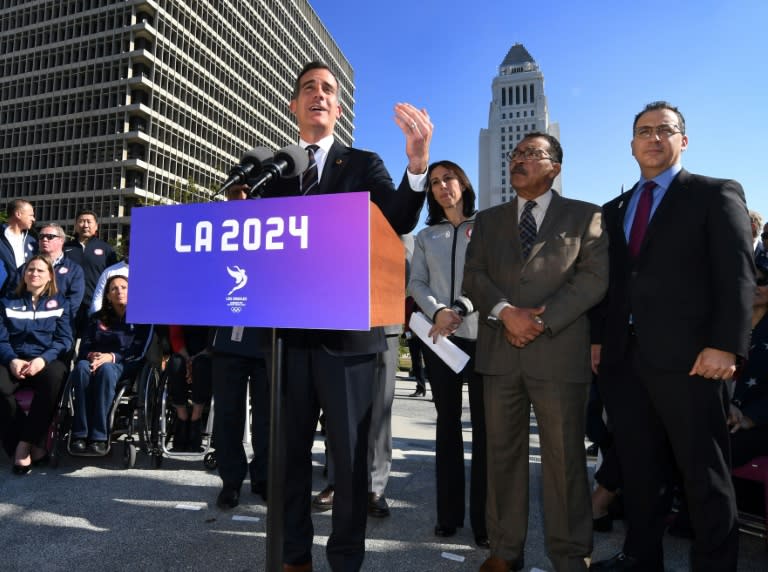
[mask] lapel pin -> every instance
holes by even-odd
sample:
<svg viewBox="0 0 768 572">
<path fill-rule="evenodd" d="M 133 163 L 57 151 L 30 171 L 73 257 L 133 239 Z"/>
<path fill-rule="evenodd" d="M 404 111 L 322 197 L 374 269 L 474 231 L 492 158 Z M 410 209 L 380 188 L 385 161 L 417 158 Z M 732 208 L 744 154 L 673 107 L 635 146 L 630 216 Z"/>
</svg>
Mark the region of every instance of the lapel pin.
<svg viewBox="0 0 768 572">
<path fill-rule="evenodd" d="M 340 159 L 336 159 L 335 164 L 337 165 L 341 165 L 343 162 L 343 160 L 339 158 Z"/>
</svg>

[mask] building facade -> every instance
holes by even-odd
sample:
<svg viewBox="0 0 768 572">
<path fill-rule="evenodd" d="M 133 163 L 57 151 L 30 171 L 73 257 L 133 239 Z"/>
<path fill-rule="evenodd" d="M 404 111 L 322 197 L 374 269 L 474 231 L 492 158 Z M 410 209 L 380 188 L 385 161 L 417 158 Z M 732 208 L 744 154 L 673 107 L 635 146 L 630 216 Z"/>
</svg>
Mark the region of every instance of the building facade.
<svg viewBox="0 0 768 572">
<path fill-rule="evenodd" d="M 547 102 L 544 92 L 544 77 L 538 65 L 523 45 L 516 43 L 511 47 L 499 68 L 499 73 L 493 80 L 488 127 L 480 130 L 478 182 L 479 208 L 483 209 L 509 201 L 515 196 L 509 178 L 507 155 L 527 133 L 537 131 L 551 134 L 559 139 L 559 124 L 549 122 Z M 562 192 L 559 176 L 553 185 L 557 192 Z"/>
<path fill-rule="evenodd" d="M 100 237 L 116 241 L 127 232 L 133 206 L 212 200 L 219 185 L 246 150 L 260 145 L 274 150 L 297 140 L 297 127 L 288 106 L 295 76 L 307 61 L 324 60 L 338 77 L 345 110 L 335 132 L 341 143 L 352 144 L 354 83 L 351 66 L 306 0 L 232 0 L 226 3 L 204 0 L 0 0 L 0 202 L 22 197 L 33 203 L 38 221 L 57 222 L 70 232 L 76 211 L 88 206 L 100 215 Z"/>
</svg>

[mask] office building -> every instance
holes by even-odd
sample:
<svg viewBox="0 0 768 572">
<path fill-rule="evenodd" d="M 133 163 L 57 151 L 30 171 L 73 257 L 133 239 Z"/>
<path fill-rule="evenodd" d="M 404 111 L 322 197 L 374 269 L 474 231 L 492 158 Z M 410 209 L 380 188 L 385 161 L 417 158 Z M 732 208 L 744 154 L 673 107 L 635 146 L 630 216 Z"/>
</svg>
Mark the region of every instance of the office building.
<svg viewBox="0 0 768 572">
<path fill-rule="evenodd" d="M 492 99 L 489 112 L 488 127 L 481 130 L 479 140 L 479 183 L 478 187 L 479 207 L 483 209 L 509 201 L 515 196 L 509 178 L 507 155 L 527 133 L 536 131 L 551 134 L 559 139 L 559 124 L 550 123 L 544 87 L 544 77 L 537 63 L 522 44 L 516 43 L 510 49 L 499 67 L 499 72 L 492 82 Z M 560 177 L 555 180 L 554 187 L 557 192 L 562 192 Z"/>
<path fill-rule="evenodd" d="M 59 222 L 70 232 L 76 211 L 87 206 L 100 214 L 101 237 L 115 241 L 127 230 L 133 205 L 212 200 L 215 191 L 246 150 L 259 145 L 275 149 L 297 139 L 297 128 L 288 107 L 294 77 L 307 61 L 318 59 L 329 64 L 338 77 L 346 110 L 335 131 L 340 142 L 352 144 L 354 71 L 306 0 L 234 0 L 224 3 L 202 0 L 0 0 L 0 202 L 22 197 L 33 203 L 38 221 Z"/>
</svg>

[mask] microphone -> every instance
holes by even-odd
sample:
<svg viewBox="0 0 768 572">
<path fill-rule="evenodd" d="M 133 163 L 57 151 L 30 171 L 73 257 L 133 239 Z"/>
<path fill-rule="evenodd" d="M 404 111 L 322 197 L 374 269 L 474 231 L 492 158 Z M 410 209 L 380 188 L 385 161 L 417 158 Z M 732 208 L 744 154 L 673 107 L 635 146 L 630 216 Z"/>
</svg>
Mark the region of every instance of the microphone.
<svg viewBox="0 0 768 572">
<path fill-rule="evenodd" d="M 273 159 L 262 164 L 262 171 L 256 178 L 249 182 L 251 185 L 248 195 L 252 197 L 259 197 L 263 192 L 266 185 L 276 178 L 291 178 L 297 176 L 308 168 L 309 161 L 307 152 L 298 145 L 293 144 L 285 147 L 277 151 L 274 155 Z"/>
<path fill-rule="evenodd" d="M 273 153 L 268 149 L 264 147 L 256 147 L 246 152 L 243 156 L 239 164 L 233 167 L 230 171 L 227 179 L 219 189 L 217 194 L 223 193 L 233 186 L 242 184 L 246 182 L 251 172 L 259 172 L 263 163 L 273 156 Z"/>
</svg>

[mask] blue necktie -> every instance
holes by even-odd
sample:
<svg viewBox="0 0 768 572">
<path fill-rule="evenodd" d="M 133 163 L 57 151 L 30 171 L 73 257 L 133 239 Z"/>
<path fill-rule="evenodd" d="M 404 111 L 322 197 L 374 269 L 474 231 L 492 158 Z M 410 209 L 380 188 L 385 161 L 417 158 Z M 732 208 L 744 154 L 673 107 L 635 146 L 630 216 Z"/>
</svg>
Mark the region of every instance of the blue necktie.
<svg viewBox="0 0 768 572">
<path fill-rule="evenodd" d="M 537 227 L 536 222 L 532 214 L 532 209 L 538 204 L 534 201 L 527 201 L 524 206 L 524 209 L 520 218 L 519 226 L 521 247 L 524 260 L 527 260 L 537 234 Z"/>
</svg>

